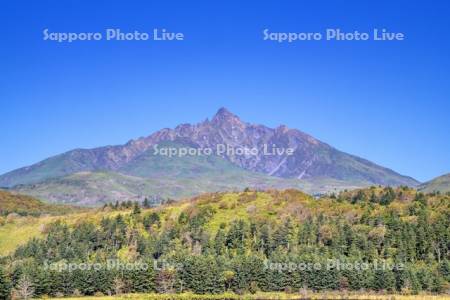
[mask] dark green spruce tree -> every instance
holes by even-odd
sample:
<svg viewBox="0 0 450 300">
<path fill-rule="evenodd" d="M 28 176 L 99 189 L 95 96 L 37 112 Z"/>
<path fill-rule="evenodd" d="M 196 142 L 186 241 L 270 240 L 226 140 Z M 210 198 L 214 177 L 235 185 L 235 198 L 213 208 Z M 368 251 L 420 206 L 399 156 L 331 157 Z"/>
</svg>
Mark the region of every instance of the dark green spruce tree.
<svg viewBox="0 0 450 300">
<path fill-rule="evenodd" d="M 8 278 L 1 267 L 0 268 L 0 299 L 8 299 L 10 298 L 11 290 L 11 284 Z"/>
</svg>

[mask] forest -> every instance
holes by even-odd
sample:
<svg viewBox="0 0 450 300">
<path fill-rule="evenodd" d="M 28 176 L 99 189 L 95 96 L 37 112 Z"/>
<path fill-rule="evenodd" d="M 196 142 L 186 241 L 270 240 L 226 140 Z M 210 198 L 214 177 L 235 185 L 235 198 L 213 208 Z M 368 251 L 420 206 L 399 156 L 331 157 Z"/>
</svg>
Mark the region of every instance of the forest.
<svg viewBox="0 0 450 300">
<path fill-rule="evenodd" d="M 343 192 L 314 198 L 296 190 L 279 190 L 258 191 L 247 189 L 242 192 L 205 194 L 189 200 L 148 208 L 148 203 L 105 204 L 100 218 L 97 214 L 71 222 L 72 215 L 66 215 L 46 225 L 39 237 L 35 237 L 0 259 L 0 299 L 46 296 L 116 295 L 127 293 L 171 293 L 220 294 L 228 291 L 239 295 L 260 292 L 277 292 L 296 293 L 303 290 L 318 291 L 366 291 L 370 293 L 388 293 L 412 295 L 422 293 L 446 293 L 450 288 L 450 194 L 422 194 L 410 188 L 371 187 L 364 189 Z"/>
</svg>

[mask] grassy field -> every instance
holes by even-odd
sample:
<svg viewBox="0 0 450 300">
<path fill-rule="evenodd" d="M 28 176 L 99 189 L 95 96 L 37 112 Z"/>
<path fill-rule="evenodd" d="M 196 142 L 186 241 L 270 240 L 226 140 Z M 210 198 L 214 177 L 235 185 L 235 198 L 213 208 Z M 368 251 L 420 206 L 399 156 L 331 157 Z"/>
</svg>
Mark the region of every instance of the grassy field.
<svg viewBox="0 0 450 300">
<path fill-rule="evenodd" d="M 5 222 L 5 224 L 0 226 L 0 257 L 11 254 L 17 247 L 24 244 L 31 239 L 35 237 L 43 237 L 46 225 L 61 219 L 68 224 L 74 224 L 83 220 L 91 220 L 95 223 L 97 223 L 105 216 L 114 216 L 119 212 L 105 212 L 93 210 L 88 212 L 75 213 L 64 216 L 48 216 L 34 217 L 28 216 L 26 217 L 16 216 L 12 219 Z M 130 212 L 121 212 L 125 214 Z"/>
<path fill-rule="evenodd" d="M 251 300 L 268 299 L 292 300 L 295 299 L 340 299 L 391 300 L 439 300 L 450 299 L 450 295 L 379 295 L 368 295 L 356 293 L 306 293 L 298 294 L 276 293 L 259 293 L 242 296 L 230 293 L 218 295 L 198 295 L 187 293 L 182 294 L 131 294 L 119 296 L 80 297 L 78 298 L 56 298 L 54 299 L 67 300 L 119 300 L 123 299 L 138 300 L 153 300 L 203 300 L 218 299 L 216 300 L 233 299 Z"/>
<path fill-rule="evenodd" d="M 41 235 L 39 228 L 47 222 L 44 218 L 36 219 L 38 218 L 34 218 L 26 220 L 17 220 L 12 223 L 6 224 L 0 227 L 0 257 L 8 254 L 15 250 L 18 246 L 24 244 L 30 239 Z"/>
</svg>

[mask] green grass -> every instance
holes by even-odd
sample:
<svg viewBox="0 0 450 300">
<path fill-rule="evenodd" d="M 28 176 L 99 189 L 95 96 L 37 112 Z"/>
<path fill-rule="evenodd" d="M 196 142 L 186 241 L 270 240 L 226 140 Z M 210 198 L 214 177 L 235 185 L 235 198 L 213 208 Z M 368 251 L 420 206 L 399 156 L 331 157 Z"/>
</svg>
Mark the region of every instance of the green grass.
<svg viewBox="0 0 450 300">
<path fill-rule="evenodd" d="M 90 211 L 74 213 L 66 216 L 48 216 L 48 215 L 37 217 L 30 217 L 32 216 L 25 217 L 17 216 L 13 218 L 6 218 L 0 226 L 0 257 L 5 256 L 10 254 L 19 246 L 26 243 L 26 242 L 35 237 L 43 237 L 44 235 L 45 226 L 50 223 L 54 222 L 58 220 L 62 220 L 70 225 L 82 221 L 91 221 L 96 224 L 98 224 L 104 216 L 108 216 L 113 217 L 119 213 L 125 214 L 129 211 L 116 212 L 118 211 L 106 212 L 95 210 Z"/>
<path fill-rule="evenodd" d="M 18 246 L 23 244 L 32 238 L 35 237 L 41 236 L 41 230 L 42 226 L 46 224 L 53 219 L 49 217 L 47 218 L 18 218 L 11 223 L 6 224 L 0 227 L 0 257 L 8 254 L 15 250 Z"/>
<path fill-rule="evenodd" d="M 20 245 L 25 243 L 31 238 L 40 236 L 42 230 L 46 224 L 54 220 L 59 216 L 69 214 L 85 212 L 88 209 L 62 205 L 55 205 L 44 203 L 32 197 L 18 194 L 14 194 L 7 191 L 0 190 L 0 256 L 9 254 Z"/>
</svg>

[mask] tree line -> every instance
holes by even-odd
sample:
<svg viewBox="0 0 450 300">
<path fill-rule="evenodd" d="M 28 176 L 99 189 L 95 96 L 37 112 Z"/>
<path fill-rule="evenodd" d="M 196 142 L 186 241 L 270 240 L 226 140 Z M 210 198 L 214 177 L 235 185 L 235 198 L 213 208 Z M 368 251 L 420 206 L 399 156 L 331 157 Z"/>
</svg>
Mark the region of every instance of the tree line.
<svg viewBox="0 0 450 300">
<path fill-rule="evenodd" d="M 212 222 L 221 209 L 211 201 L 205 201 L 180 211 L 175 218 L 163 209 L 147 210 L 136 204 L 129 205 L 129 211 L 105 217 L 97 222 L 83 221 L 71 226 L 61 220 L 47 226 L 44 238 L 34 238 L 0 261 L 0 299 L 7 299 L 11 294 L 39 296 L 113 294 L 144 292 L 175 293 L 189 291 L 200 294 L 213 294 L 231 291 L 240 294 L 260 291 L 337 290 L 357 290 L 411 293 L 427 292 L 440 293 L 449 289 L 450 275 L 450 196 L 433 194 L 424 195 L 406 188 L 373 188 L 327 196 L 330 206 L 328 210 L 299 217 L 289 211 L 272 223 L 260 218 L 244 217 L 222 222 L 217 229 L 212 230 Z M 332 259 L 345 264 L 367 263 L 371 266 L 376 263 L 403 267 L 397 268 L 340 269 L 314 268 L 306 269 L 272 268 L 267 266 L 327 265 Z M 49 264 L 86 263 L 98 264 L 99 268 L 69 270 L 49 269 Z M 109 259 L 133 263 L 147 264 L 148 268 L 108 269 L 106 264 Z M 290 190 L 277 194 L 274 205 L 281 201 L 288 201 L 298 195 Z M 245 191 L 239 200 L 243 203 L 259 198 L 259 192 Z M 353 216 L 341 215 L 338 210 L 350 206 L 349 212 L 355 212 Z M 312 206 L 318 201 L 311 198 L 307 203 Z M 220 199 L 224 195 L 218 194 L 210 199 Z M 233 215 L 238 208 L 228 208 Z"/>
</svg>

